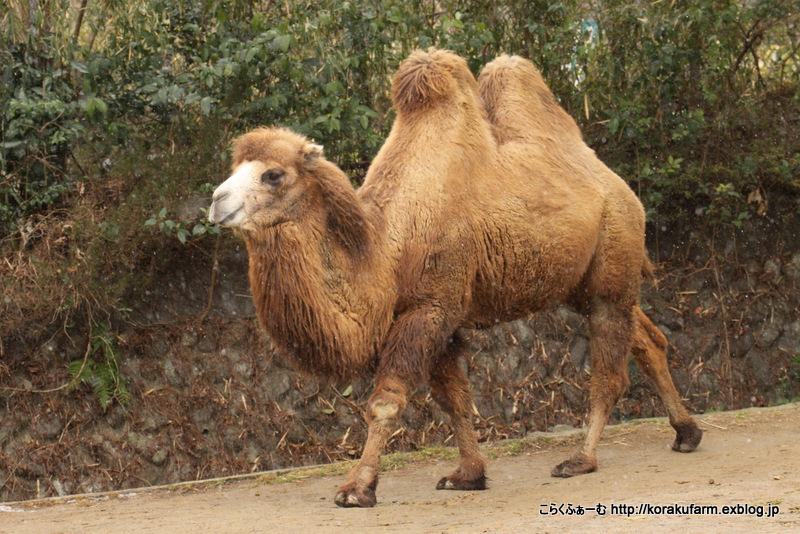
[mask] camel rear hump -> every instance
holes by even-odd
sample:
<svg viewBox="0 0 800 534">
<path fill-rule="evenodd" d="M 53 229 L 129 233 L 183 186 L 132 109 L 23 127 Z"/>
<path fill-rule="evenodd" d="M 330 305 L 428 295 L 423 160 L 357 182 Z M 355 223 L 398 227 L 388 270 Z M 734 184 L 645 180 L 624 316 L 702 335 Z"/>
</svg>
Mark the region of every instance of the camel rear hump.
<svg viewBox="0 0 800 534">
<path fill-rule="evenodd" d="M 563 110 L 546 84 L 541 74 L 531 61 L 518 56 L 511 56 L 503 54 L 485 66 L 478 79 L 479 92 L 493 127 L 493 132 L 499 144 L 514 140 L 535 137 L 556 139 L 560 141 L 582 142 L 582 135 L 575 121 Z"/>
</svg>

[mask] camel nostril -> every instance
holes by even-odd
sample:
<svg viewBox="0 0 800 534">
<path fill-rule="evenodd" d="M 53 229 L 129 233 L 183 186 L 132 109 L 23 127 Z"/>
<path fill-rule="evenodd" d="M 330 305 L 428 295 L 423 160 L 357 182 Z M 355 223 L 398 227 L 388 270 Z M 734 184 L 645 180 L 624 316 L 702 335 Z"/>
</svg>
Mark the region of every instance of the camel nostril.
<svg viewBox="0 0 800 534">
<path fill-rule="evenodd" d="M 224 199 L 230 195 L 230 191 L 217 191 L 219 192 L 215 192 L 212 196 L 212 202 L 218 202 Z"/>
</svg>

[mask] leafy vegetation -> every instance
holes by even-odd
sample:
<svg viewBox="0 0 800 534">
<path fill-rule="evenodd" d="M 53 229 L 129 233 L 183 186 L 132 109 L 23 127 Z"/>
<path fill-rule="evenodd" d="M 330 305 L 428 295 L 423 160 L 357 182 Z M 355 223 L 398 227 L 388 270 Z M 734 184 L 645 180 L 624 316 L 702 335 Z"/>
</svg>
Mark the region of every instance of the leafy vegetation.
<svg viewBox="0 0 800 534">
<path fill-rule="evenodd" d="M 115 339 L 105 324 L 96 325 L 92 334 L 89 351 L 84 359 L 72 361 L 69 365 L 69 372 L 72 377 L 72 381 L 68 390 L 74 389 L 79 382 L 90 385 L 103 411 L 115 400 L 126 409 L 131 399 L 131 395 L 127 387 L 128 380 L 122 373 L 120 355 Z M 99 355 L 98 359 L 90 357 L 90 353 Z"/>
<path fill-rule="evenodd" d="M 652 217 L 680 217 L 711 208 L 710 222 L 727 222 L 740 216 L 721 207 L 745 206 L 747 193 L 760 188 L 783 187 L 797 192 L 799 156 L 791 143 L 797 135 L 777 136 L 763 106 L 781 105 L 783 120 L 797 120 L 798 84 L 797 2 L 765 0 L 747 3 L 719 0 L 692 2 L 585 2 L 543 0 L 505 4 L 479 2 L 323 2 L 312 5 L 297 0 L 280 7 L 270 2 L 149 0 L 73 4 L 65 0 L 48 0 L 34 4 L 14 0 L 0 12 L 5 22 L 1 98 L 3 102 L 2 167 L 0 227 L 6 235 L 19 230 L 30 216 L 53 208 L 83 180 L 93 177 L 98 168 L 74 158 L 77 151 L 89 148 L 107 157 L 115 148 L 139 151 L 192 148 L 197 130 L 214 126 L 220 138 L 259 124 L 283 124 L 324 142 L 330 156 L 356 175 L 367 166 L 391 124 L 388 96 L 391 72 L 414 47 L 447 47 L 467 57 L 474 71 L 503 50 L 532 58 L 573 116 L 581 118 L 590 140 L 628 179 L 635 180 Z M 780 138 L 784 153 L 764 149 L 763 138 Z M 719 184 L 739 195 L 718 194 Z"/>
</svg>

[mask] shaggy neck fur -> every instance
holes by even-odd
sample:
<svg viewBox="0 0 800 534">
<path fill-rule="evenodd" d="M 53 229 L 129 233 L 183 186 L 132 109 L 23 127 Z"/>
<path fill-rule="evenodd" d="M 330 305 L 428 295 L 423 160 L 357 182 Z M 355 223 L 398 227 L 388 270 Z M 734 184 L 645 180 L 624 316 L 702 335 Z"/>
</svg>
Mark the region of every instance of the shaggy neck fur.
<svg viewBox="0 0 800 534">
<path fill-rule="evenodd" d="M 294 362 L 299 369 L 310 374 L 342 380 L 354 375 L 373 364 L 391 318 L 391 307 L 385 302 L 377 301 L 376 296 L 389 297 L 389 293 L 376 287 L 372 257 L 375 251 L 374 222 L 367 219 L 350 183 L 319 180 L 319 189 L 310 202 L 322 204 L 322 209 L 307 209 L 306 220 L 281 224 L 244 236 L 249 255 L 249 278 L 259 321 L 277 344 Z M 324 173 L 314 173 L 321 178 Z"/>
</svg>

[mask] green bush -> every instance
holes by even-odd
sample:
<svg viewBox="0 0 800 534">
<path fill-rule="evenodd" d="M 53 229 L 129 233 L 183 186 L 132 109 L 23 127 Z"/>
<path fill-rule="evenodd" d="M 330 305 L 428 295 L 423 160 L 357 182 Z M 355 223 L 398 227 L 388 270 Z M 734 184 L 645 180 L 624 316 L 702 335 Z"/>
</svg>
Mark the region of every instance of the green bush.
<svg viewBox="0 0 800 534">
<path fill-rule="evenodd" d="M 0 122 L 0 238 L 6 231 L 16 228 L 26 215 L 48 209 L 66 192 L 72 189 L 74 180 L 68 170 L 68 159 L 74 146 L 86 129 L 80 120 L 83 113 L 80 100 L 76 99 L 73 85 L 70 79 L 70 69 L 62 64 L 52 37 L 37 37 L 37 32 L 29 30 L 21 42 L 11 42 L 8 47 L 0 48 L 0 98 L 3 110 Z"/>
<path fill-rule="evenodd" d="M 747 3 L 724 0 L 704 0 L 690 2 L 606 2 L 597 14 L 602 39 L 591 62 L 586 67 L 587 77 L 581 85 L 604 128 L 588 127 L 590 141 L 622 176 L 632 181 L 646 205 L 650 219 L 669 221 L 701 221 L 710 225 L 737 224 L 760 208 L 748 205 L 747 198 L 755 191 L 798 196 L 798 148 L 800 141 L 797 131 L 785 128 L 800 117 L 800 73 L 796 29 L 800 19 L 797 2 L 763 0 Z M 764 150 L 764 141 L 781 149 Z M 777 166 L 780 173 L 766 171 Z"/>
</svg>

